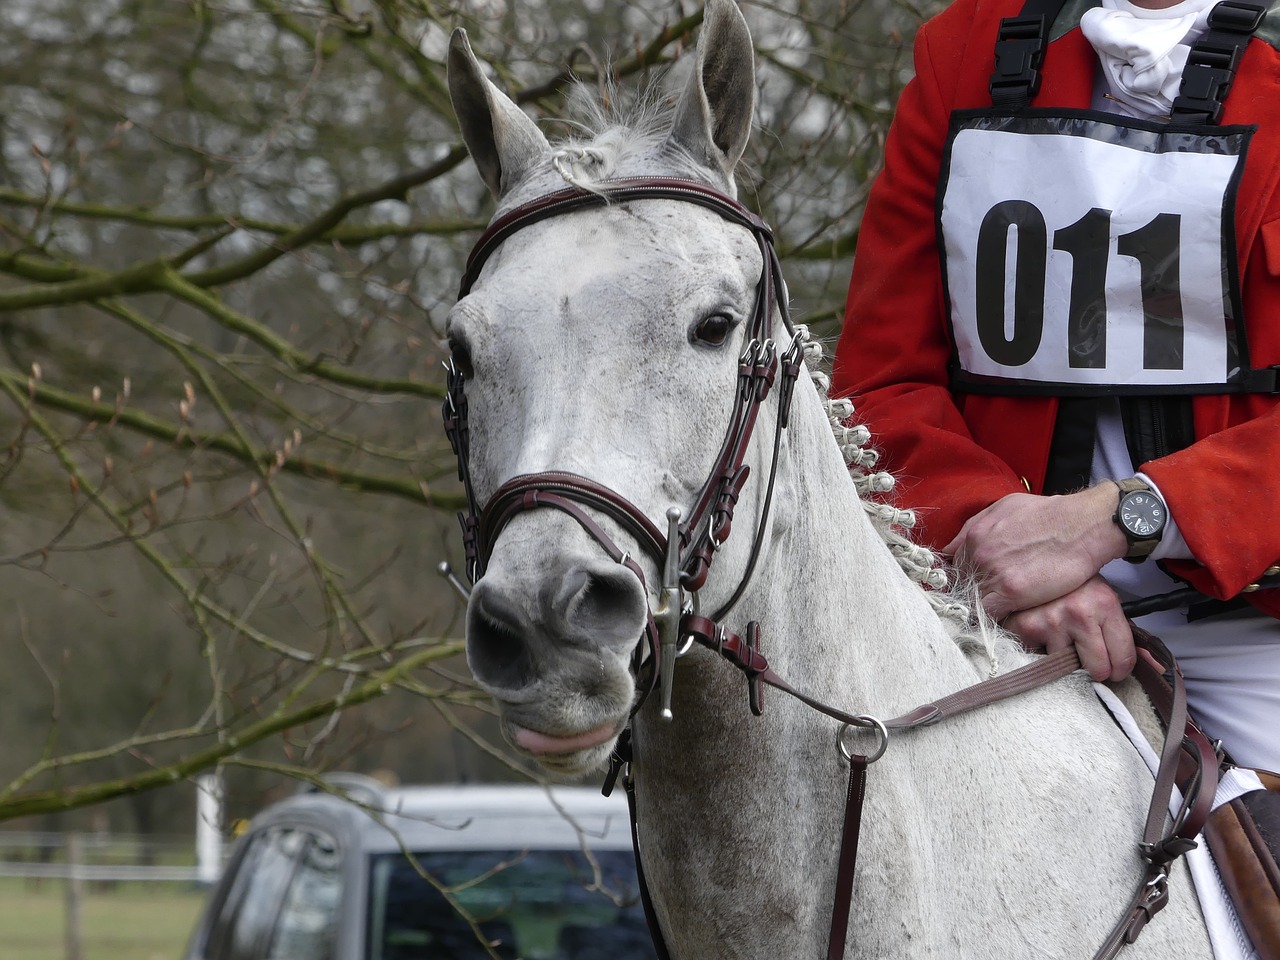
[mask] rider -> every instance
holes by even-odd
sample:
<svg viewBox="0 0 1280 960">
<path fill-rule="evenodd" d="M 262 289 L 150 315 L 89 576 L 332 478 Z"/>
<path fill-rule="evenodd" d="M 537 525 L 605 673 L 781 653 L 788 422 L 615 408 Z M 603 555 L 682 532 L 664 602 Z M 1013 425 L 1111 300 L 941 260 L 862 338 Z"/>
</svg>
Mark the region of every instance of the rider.
<svg viewBox="0 0 1280 960">
<path fill-rule="evenodd" d="M 1122 679 L 1135 663 L 1134 640 L 1119 603 L 1192 586 L 1218 599 L 1139 619 L 1165 641 L 1183 665 L 1193 714 L 1239 763 L 1280 770 L 1280 589 L 1240 594 L 1280 561 L 1280 72 L 1280 7 L 1266 14 L 1264 0 L 1101 0 L 1101 7 L 1061 1 L 957 0 L 919 31 L 914 78 L 902 94 L 862 224 L 831 395 L 853 397 L 860 418 L 872 427 L 903 502 L 921 508 L 922 539 L 975 569 L 986 608 L 1032 647 L 1074 646 L 1094 679 Z"/>
</svg>

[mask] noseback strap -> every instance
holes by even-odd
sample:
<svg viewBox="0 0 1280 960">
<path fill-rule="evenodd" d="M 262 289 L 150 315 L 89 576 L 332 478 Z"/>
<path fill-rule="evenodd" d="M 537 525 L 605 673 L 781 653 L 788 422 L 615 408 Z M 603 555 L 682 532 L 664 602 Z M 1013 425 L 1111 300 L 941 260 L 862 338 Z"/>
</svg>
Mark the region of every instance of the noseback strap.
<svg viewBox="0 0 1280 960">
<path fill-rule="evenodd" d="M 666 537 L 643 512 L 620 494 L 592 480 L 565 471 L 548 471 L 514 477 L 496 491 L 479 517 L 475 540 L 481 572 L 485 567 L 499 533 L 516 514 L 540 506 L 549 506 L 571 514 L 588 533 L 617 561 L 623 553 L 599 525 L 574 504 L 580 504 L 599 510 L 621 525 L 660 566 L 666 553 Z"/>
</svg>

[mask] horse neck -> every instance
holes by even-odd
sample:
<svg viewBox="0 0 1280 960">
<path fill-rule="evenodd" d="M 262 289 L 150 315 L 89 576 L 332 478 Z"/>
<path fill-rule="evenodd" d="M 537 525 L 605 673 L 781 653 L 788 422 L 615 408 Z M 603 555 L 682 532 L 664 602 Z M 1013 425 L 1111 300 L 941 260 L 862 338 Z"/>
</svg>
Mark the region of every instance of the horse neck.
<svg viewBox="0 0 1280 960">
<path fill-rule="evenodd" d="M 907 697 L 929 698 L 979 679 L 978 667 L 960 650 L 926 598 L 921 586 L 907 577 L 870 520 L 831 435 L 825 411 L 815 398 L 797 397 L 787 457 L 779 483 L 783 489 L 779 532 L 762 562 L 757 591 L 750 592 L 738 617 L 759 620 L 766 636 L 773 638 L 771 660 L 805 683 L 822 686 L 838 703 L 856 707 L 855 712 L 907 709 L 919 702 L 905 703 Z M 801 383 L 806 393 L 812 393 L 811 384 Z"/>
<path fill-rule="evenodd" d="M 838 840 L 840 784 L 848 769 L 834 747 L 837 722 L 777 690 L 766 689 L 764 717 L 749 714 L 744 677 L 709 651 L 696 649 L 677 666 L 673 722 L 663 722 L 648 708 L 637 717 L 636 736 L 640 817 L 650 839 L 646 858 L 664 925 L 690 957 L 731 955 L 682 922 L 681 915 L 719 917 L 733 925 L 738 913 L 783 914 L 804 942 L 789 944 L 790 956 L 817 956 L 824 945 Z M 761 625 L 763 651 L 777 673 L 795 687 L 844 711 L 890 716 L 978 678 L 976 669 L 956 648 L 918 586 L 903 574 L 859 501 L 811 385 L 799 384 L 811 396 L 798 398 L 779 480 L 777 512 L 767 549 L 745 595 L 725 626 L 740 633 L 752 619 Z M 764 877 L 758 876 L 761 864 L 787 865 Z M 892 795 L 886 780 L 879 780 L 878 796 Z M 700 851 L 691 861 L 679 857 L 686 850 Z"/>
<path fill-rule="evenodd" d="M 833 438 L 827 414 L 808 378 L 801 378 L 777 478 L 774 509 L 760 559 L 742 597 L 723 619 L 723 627 L 743 636 L 749 623 L 758 625 L 765 655 L 777 673 L 800 690 L 847 712 L 892 716 L 982 679 L 988 664 L 963 652 L 918 583 L 908 577 L 868 515 Z M 685 710 L 696 715 L 695 725 L 706 730 L 722 722 L 721 688 L 734 700 L 745 700 L 742 675 L 709 652 L 700 651 L 676 667 L 692 694 Z M 755 534 L 746 519 L 759 504 L 744 497 L 739 509 L 736 551 L 718 557 L 711 576 L 719 581 L 719 597 L 703 598 L 703 608 L 716 607 L 745 565 L 746 544 Z M 768 440 L 755 440 L 760 450 L 752 473 L 759 486 L 767 474 Z M 799 713 L 812 723 L 830 727 L 830 720 L 804 706 Z"/>
<path fill-rule="evenodd" d="M 911 929 L 910 956 L 977 956 L 982 944 L 1022 957 L 1035 941 L 1058 956 L 1090 956 L 1142 873 L 1133 846 L 1149 797 L 1150 779 L 1141 762 L 1098 708 L 1084 679 L 1075 677 L 1014 700 L 896 739 L 868 785 L 847 958 L 906 956 L 904 930 Z M 777 691 L 767 690 L 763 718 L 749 715 L 742 676 L 708 651 L 697 651 L 678 667 L 674 723 L 663 723 L 646 709 L 636 731 L 641 850 L 662 929 L 675 956 L 722 959 L 826 955 L 848 766 L 835 751 L 835 721 Z M 978 680 L 984 669 L 961 652 L 917 586 L 904 575 L 858 501 L 820 411 L 797 419 L 779 486 L 787 488 L 776 535 L 734 620 L 759 620 L 766 654 L 775 670 L 796 687 L 848 712 L 890 717 Z M 1195 905 L 1185 895 L 1131 950 L 1134 957 L 1210 956 Z M 1058 855 L 1067 838 L 1078 847 L 1073 856 Z"/>
</svg>

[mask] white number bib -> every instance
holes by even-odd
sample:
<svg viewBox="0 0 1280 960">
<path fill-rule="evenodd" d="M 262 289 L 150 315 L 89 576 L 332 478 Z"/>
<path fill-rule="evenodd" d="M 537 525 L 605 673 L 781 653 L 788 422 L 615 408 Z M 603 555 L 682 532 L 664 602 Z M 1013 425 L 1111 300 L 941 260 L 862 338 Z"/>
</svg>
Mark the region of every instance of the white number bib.
<svg viewBox="0 0 1280 960">
<path fill-rule="evenodd" d="M 1079 394 L 1152 394 L 1240 390 L 1247 357 L 1240 316 L 1233 222 L 1235 193 L 1250 132 L 1243 128 L 1174 128 L 1102 114 L 1024 111 L 1014 116 L 972 111 L 955 114 L 939 191 L 940 238 L 957 359 L 956 387 L 972 392 Z"/>
</svg>

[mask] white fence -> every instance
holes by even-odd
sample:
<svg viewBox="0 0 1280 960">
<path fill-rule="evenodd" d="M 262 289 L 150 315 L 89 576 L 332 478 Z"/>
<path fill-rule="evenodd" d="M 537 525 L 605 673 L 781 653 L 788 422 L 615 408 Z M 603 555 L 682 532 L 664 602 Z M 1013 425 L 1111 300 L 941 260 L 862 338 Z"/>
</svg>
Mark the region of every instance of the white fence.
<svg viewBox="0 0 1280 960">
<path fill-rule="evenodd" d="M 27 831 L 0 831 L 0 878 L 67 879 L 97 882 L 161 881 L 212 883 L 220 876 L 223 864 L 224 848 L 220 827 L 222 790 L 217 777 L 211 775 L 199 777 L 194 838 L 160 840 L 150 837 L 104 833 L 69 834 Z"/>
<path fill-rule="evenodd" d="M 13 831 L 0 831 L 0 878 L 55 879 L 77 879 L 96 882 L 162 881 L 207 883 L 217 879 L 222 863 L 207 864 L 198 861 L 196 845 L 188 837 L 163 840 L 128 835 L 83 833 L 72 834 Z"/>
<path fill-rule="evenodd" d="M 46 833 L 0 831 L 0 878 L 11 878 L 33 883 L 55 882 L 64 890 L 63 957 L 67 960 L 85 960 L 82 918 L 87 893 L 100 884 L 114 885 L 121 882 L 205 884 L 217 879 L 222 865 L 220 861 L 210 864 L 198 862 L 195 838 L 175 838 L 170 840 L 115 834 L 83 833 Z"/>
<path fill-rule="evenodd" d="M 47 879 L 64 881 L 65 890 L 64 957 L 68 960 L 84 960 L 81 918 L 86 883 L 148 882 L 213 883 L 219 878 L 223 865 L 221 785 L 215 774 L 199 777 L 194 836 L 164 841 L 157 838 L 106 833 L 59 833 L 20 831 L 0 831 L 0 877 L 42 881 Z"/>
</svg>

